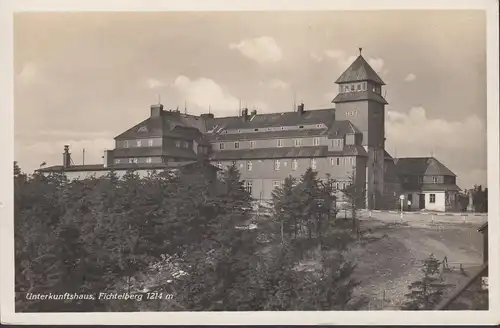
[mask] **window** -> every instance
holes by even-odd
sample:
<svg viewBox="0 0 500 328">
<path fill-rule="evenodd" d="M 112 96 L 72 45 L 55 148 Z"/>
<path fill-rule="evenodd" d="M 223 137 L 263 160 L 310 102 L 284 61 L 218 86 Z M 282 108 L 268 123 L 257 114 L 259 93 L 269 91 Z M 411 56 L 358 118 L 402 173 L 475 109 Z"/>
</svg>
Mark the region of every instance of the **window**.
<svg viewBox="0 0 500 328">
<path fill-rule="evenodd" d="M 134 163 L 138 163 L 138 159 L 136 158 L 129 158 L 129 162 L 130 164 Z"/>
<path fill-rule="evenodd" d="M 219 145 L 219 149 L 222 150 L 224 150 L 224 145 L 225 147 L 224 143 L 220 143 Z"/>
<path fill-rule="evenodd" d="M 342 143 L 342 140 L 340 139 L 333 139 L 332 142 L 332 146 L 337 148 L 341 147 Z"/>
<path fill-rule="evenodd" d="M 140 140 L 136 140 L 136 143 L 137 147 L 141 147 L 142 145 L 142 141 Z"/>
<path fill-rule="evenodd" d="M 320 143 L 320 138 L 315 137 L 313 140 L 313 144 L 314 146 L 318 146 Z"/>
<path fill-rule="evenodd" d="M 349 87 L 347 84 L 344 89 L 345 92 L 349 92 Z"/>
<path fill-rule="evenodd" d="M 125 140 L 124 143 L 124 148 L 128 148 L 129 147 L 129 143 L 128 140 Z"/>
<path fill-rule="evenodd" d="M 311 165 L 311 167 L 314 171 L 316 168 L 316 159 L 312 158 L 314 159 L 311 159 L 310 163 Z"/>
<path fill-rule="evenodd" d="M 301 139 L 295 139 L 294 142 L 295 147 L 297 147 L 301 146 Z"/>
<path fill-rule="evenodd" d="M 365 91 L 367 90 L 367 82 L 363 82 L 365 83 L 362 83 L 362 90 Z"/>
<path fill-rule="evenodd" d="M 231 162 L 232 166 L 236 166 L 236 161 L 233 161 Z"/>
<path fill-rule="evenodd" d="M 436 195 L 434 194 L 430 194 L 429 201 L 431 203 L 435 203 L 436 201 Z"/>
<path fill-rule="evenodd" d="M 253 182 L 251 181 L 245 181 L 244 185 L 245 187 L 245 189 L 251 196 L 252 192 Z"/>
<path fill-rule="evenodd" d="M 357 91 L 360 91 L 361 89 L 361 84 L 357 84 L 356 89 L 357 87 Z"/>
<path fill-rule="evenodd" d="M 241 164 L 240 162 L 239 167 L 241 170 L 244 166 L 244 164 L 242 163 Z"/>
<path fill-rule="evenodd" d="M 255 148 L 255 141 L 250 141 L 250 148 Z"/>
<path fill-rule="evenodd" d="M 413 194 L 408 194 L 407 196 L 407 200 L 410 202 L 413 202 Z"/>
<path fill-rule="evenodd" d="M 175 146 L 178 148 L 180 148 L 180 141 L 177 140 L 175 143 Z"/>
<path fill-rule="evenodd" d="M 280 170 L 280 162 L 279 160 L 275 160 L 274 163 L 274 170 L 276 171 Z"/>
<path fill-rule="evenodd" d="M 184 148 L 188 148 L 189 146 L 189 142 L 185 141 L 184 140 L 183 145 Z"/>
<path fill-rule="evenodd" d="M 282 139 L 278 139 L 277 142 L 277 146 L 279 147 L 283 147 L 283 140 Z"/>
<path fill-rule="evenodd" d="M 273 181 L 273 188 L 277 188 L 281 187 L 281 181 L 277 180 L 275 181 Z"/>
<path fill-rule="evenodd" d="M 218 161 L 216 165 L 219 169 L 222 169 L 222 162 Z"/>
<path fill-rule="evenodd" d="M 148 141 L 148 146 L 152 147 L 153 145 L 153 141 L 154 140 L 150 139 Z"/>
<path fill-rule="evenodd" d="M 239 149 L 239 142 L 235 142 L 234 145 L 234 147 L 235 149 Z"/>
<path fill-rule="evenodd" d="M 147 132 L 148 130 L 146 126 L 142 126 L 136 131 L 141 132 Z"/>
<path fill-rule="evenodd" d="M 247 161 L 247 171 L 252 171 L 252 161 Z"/>
<path fill-rule="evenodd" d="M 120 159 L 116 159 L 115 162 L 115 164 L 120 164 L 121 160 Z"/>
<path fill-rule="evenodd" d="M 433 183 L 438 183 L 438 177 L 437 176 L 433 176 L 432 179 Z"/>
<path fill-rule="evenodd" d="M 259 131 L 259 129 L 257 128 L 255 128 L 254 131 Z"/>
<path fill-rule="evenodd" d="M 304 126 L 302 125 L 300 125 L 299 128 L 300 129 L 304 128 Z"/>
<path fill-rule="evenodd" d="M 335 164 L 335 158 L 333 157 L 331 158 L 330 159 L 331 165 L 334 166 Z"/>
<path fill-rule="evenodd" d="M 293 171 L 297 170 L 298 164 L 297 160 L 295 159 L 293 159 L 292 162 L 291 166 L 292 170 L 295 170 Z"/>
<path fill-rule="evenodd" d="M 152 163 L 152 158 L 148 157 L 146 160 L 147 163 Z"/>
<path fill-rule="evenodd" d="M 355 91 L 355 86 L 353 83 L 351 86 L 351 91 Z"/>
</svg>

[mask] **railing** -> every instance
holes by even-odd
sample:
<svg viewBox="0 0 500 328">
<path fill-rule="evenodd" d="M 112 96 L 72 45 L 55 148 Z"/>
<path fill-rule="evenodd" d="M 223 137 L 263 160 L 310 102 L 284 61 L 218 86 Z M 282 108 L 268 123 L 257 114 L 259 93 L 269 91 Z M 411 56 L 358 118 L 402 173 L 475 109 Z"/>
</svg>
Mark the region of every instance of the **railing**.
<svg viewBox="0 0 500 328">
<path fill-rule="evenodd" d="M 488 264 L 484 264 L 480 269 L 463 284 L 454 291 L 451 295 L 444 299 L 436 306 L 435 310 L 445 310 L 475 281 L 483 275 L 488 269 Z"/>
</svg>

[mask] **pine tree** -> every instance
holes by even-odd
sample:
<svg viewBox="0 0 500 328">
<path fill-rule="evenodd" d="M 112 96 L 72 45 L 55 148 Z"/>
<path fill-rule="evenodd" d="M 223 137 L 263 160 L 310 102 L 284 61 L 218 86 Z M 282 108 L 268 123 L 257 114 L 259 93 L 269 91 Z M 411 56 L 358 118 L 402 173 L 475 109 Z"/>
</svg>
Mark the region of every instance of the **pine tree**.
<svg viewBox="0 0 500 328">
<path fill-rule="evenodd" d="M 406 310 L 431 310 L 439 303 L 442 298 L 444 291 L 448 286 L 443 283 L 439 275 L 440 269 L 440 263 L 432 254 L 423 262 L 421 271 L 423 275 L 421 279 L 412 283 L 408 286 L 410 293 L 406 294 L 407 300 L 403 307 Z"/>
</svg>

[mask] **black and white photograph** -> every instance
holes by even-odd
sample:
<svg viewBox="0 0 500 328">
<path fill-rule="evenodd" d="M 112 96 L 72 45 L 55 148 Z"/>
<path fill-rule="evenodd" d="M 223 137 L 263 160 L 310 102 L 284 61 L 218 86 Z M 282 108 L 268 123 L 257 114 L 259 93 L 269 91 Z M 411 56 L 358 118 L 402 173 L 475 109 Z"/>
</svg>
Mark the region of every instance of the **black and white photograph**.
<svg viewBox="0 0 500 328">
<path fill-rule="evenodd" d="M 0 207 L 2 235 L 2 323 L 84 323 L 83 315 L 94 323 L 149 323 L 205 324 L 296 323 L 427 323 L 498 323 L 498 45 L 498 3 L 493 1 L 460 2 L 459 7 L 400 8 L 361 2 L 352 9 L 295 1 L 290 6 L 255 4 L 227 10 L 221 3 L 162 6 L 160 1 L 146 1 L 145 7 L 100 8 L 74 9 L 78 2 L 52 10 L 43 0 L 40 6 L 8 12 L 10 53 L 1 58 L 8 84 L 3 93 L 7 99 L 2 111 L 2 140 L 8 156 L 1 159 L 3 185 Z"/>
</svg>

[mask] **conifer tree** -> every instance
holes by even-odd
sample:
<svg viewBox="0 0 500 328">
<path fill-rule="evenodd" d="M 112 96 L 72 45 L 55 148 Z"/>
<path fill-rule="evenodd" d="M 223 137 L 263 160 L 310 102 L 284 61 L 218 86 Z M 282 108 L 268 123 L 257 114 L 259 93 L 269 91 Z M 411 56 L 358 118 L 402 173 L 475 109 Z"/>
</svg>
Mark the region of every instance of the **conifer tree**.
<svg viewBox="0 0 500 328">
<path fill-rule="evenodd" d="M 439 275 L 440 271 L 439 267 L 441 263 L 432 254 L 423 262 L 421 271 L 422 275 L 421 279 L 410 284 L 408 287 L 410 291 L 406 296 L 407 300 L 403 306 L 403 309 L 408 310 L 432 310 L 441 300 L 445 290 L 449 286 L 443 283 Z"/>
</svg>

